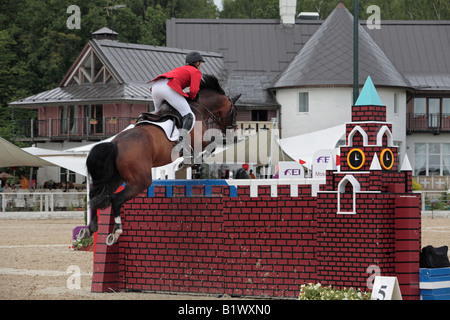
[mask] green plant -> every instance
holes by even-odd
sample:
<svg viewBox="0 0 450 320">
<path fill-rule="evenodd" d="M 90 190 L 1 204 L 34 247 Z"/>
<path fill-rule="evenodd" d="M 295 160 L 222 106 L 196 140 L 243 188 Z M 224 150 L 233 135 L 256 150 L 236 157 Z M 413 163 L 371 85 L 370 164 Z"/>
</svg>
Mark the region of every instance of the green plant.
<svg viewBox="0 0 450 320">
<path fill-rule="evenodd" d="M 79 240 L 78 238 L 76 241 L 73 241 L 73 249 L 75 250 L 79 250 L 85 247 L 88 247 L 93 245 L 93 238 L 91 235 L 91 237 Z"/>
<path fill-rule="evenodd" d="M 310 283 L 306 285 L 302 284 L 300 289 L 299 300 L 370 300 L 371 296 L 371 293 L 352 288 L 348 288 L 338 289 L 331 286 L 323 286 L 319 283 L 316 284 Z"/>
<path fill-rule="evenodd" d="M 414 179 L 412 181 L 412 190 L 417 191 L 421 191 L 423 189 L 420 183 L 418 182 Z"/>
</svg>

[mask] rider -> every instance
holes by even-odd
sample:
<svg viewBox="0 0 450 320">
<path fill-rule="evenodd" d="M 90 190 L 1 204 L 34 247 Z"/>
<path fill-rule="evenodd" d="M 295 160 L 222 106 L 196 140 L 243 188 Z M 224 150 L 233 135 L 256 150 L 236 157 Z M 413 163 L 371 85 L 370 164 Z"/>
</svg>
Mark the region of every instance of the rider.
<svg viewBox="0 0 450 320">
<path fill-rule="evenodd" d="M 157 111 L 160 107 L 164 100 L 178 110 L 182 117 L 182 123 L 181 128 L 188 132 L 192 129 L 195 122 L 195 116 L 190 107 L 186 99 L 195 100 L 198 93 L 202 76 L 201 70 L 201 65 L 204 61 L 202 56 L 198 51 L 193 51 L 188 53 L 185 59 L 186 65 L 174 69 L 155 78 L 150 82 L 154 82 L 151 90 L 152 92 L 155 108 Z M 183 135 L 181 134 L 174 148 L 181 153 L 182 147 Z M 189 95 L 182 90 L 189 87 Z"/>
</svg>

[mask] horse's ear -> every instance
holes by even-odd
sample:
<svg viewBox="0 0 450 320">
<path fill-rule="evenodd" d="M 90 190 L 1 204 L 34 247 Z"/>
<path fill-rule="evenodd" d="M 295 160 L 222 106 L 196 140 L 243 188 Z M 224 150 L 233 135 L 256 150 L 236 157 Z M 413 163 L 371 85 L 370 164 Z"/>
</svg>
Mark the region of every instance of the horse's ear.
<svg viewBox="0 0 450 320">
<path fill-rule="evenodd" d="M 242 93 L 237 95 L 231 99 L 233 103 L 233 104 L 237 102 L 237 100 L 241 97 Z"/>
</svg>

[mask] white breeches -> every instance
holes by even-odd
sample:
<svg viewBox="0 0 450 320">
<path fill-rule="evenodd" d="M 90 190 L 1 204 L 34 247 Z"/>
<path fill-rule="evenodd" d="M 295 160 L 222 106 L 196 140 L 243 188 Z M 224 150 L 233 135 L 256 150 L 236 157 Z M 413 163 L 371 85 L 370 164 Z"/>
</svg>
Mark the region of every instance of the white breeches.
<svg viewBox="0 0 450 320">
<path fill-rule="evenodd" d="M 152 90 L 152 94 L 154 102 L 155 108 L 157 110 L 159 109 L 164 100 L 166 101 L 176 109 L 180 112 L 181 116 L 185 116 L 187 114 L 191 113 L 194 118 L 194 124 L 195 122 L 195 116 L 186 100 L 186 98 L 170 87 L 167 84 L 169 80 L 167 79 L 160 79 L 153 83 Z"/>
</svg>

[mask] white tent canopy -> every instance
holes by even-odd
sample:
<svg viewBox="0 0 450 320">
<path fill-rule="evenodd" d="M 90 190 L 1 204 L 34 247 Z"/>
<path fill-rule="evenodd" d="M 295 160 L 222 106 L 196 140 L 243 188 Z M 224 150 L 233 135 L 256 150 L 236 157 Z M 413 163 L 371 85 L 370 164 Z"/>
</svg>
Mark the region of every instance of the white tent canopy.
<svg viewBox="0 0 450 320">
<path fill-rule="evenodd" d="M 243 164 L 245 163 L 266 166 L 272 159 L 272 164 L 275 165 L 280 161 L 292 161 L 289 155 L 280 148 L 278 137 L 278 130 L 275 130 L 274 141 L 272 145 L 272 135 L 270 130 L 262 130 L 255 134 L 249 136 L 244 140 L 225 149 L 220 148 L 210 156 L 204 159 L 206 163 L 210 164 L 214 163 L 219 164 L 223 163 L 234 164 Z"/>
<path fill-rule="evenodd" d="M 36 167 L 49 166 L 53 166 L 54 164 L 26 152 L 20 148 L 0 137 L 0 167 L 8 167 L 25 166 Z"/>
<path fill-rule="evenodd" d="M 285 138 L 279 140 L 280 145 L 284 152 L 296 161 L 303 160 L 307 165 L 311 165 L 313 157 L 316 151 L 322 149 L 335 149 L 339 141 L 345 134 L 345 124 L 301 135 Z"/>
</svg>

